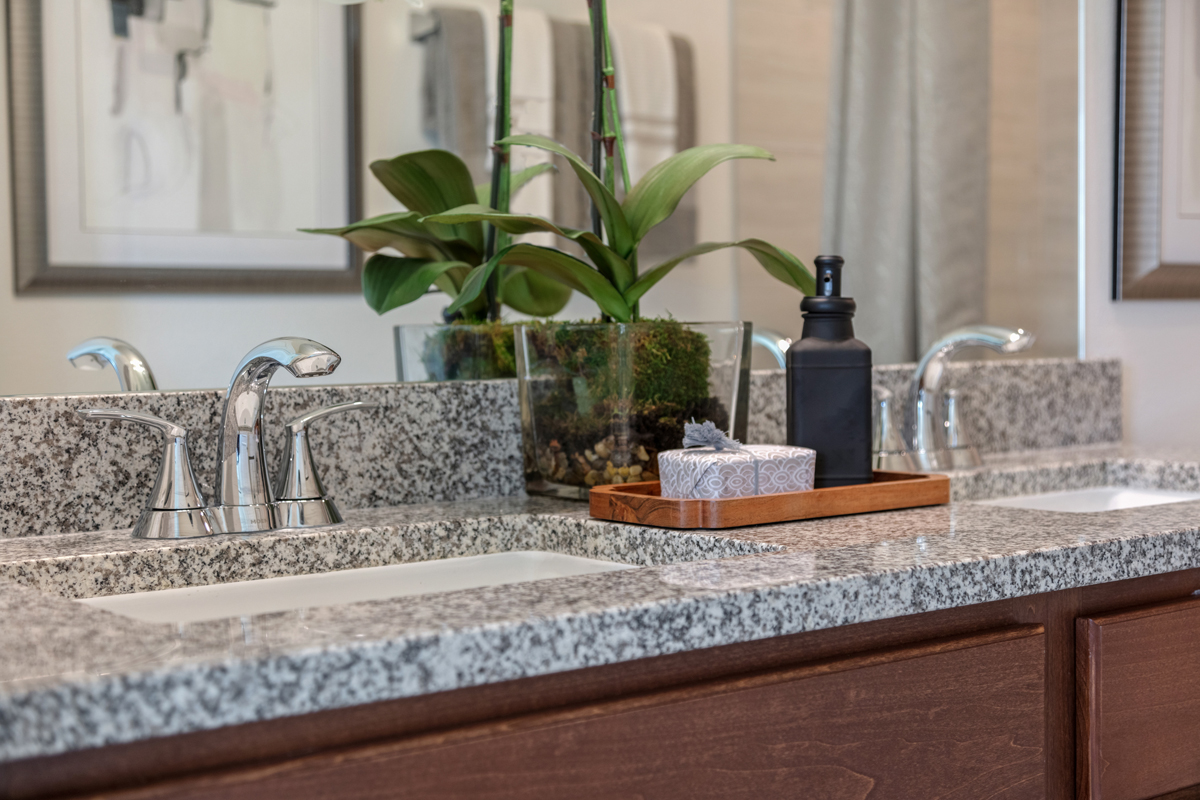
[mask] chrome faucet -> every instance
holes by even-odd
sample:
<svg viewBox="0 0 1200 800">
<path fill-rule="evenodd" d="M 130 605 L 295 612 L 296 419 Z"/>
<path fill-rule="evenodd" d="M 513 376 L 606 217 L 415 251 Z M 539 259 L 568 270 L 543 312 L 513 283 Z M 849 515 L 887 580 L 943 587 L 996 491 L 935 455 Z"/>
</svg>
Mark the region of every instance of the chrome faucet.
<svg viewBox="0 0 1200 800">
<path fill-rule="evenodd" d="M 108 337 L 94 337 L 83 342 L 68 352 L 66 356 L 74 367 L 84 370 L 100 370 L 107 366 L 111 366 L 117 376 L 121 392 L 156 391 L 158 387 L 153 374 L 146 360 L 138 350 L 129 343 L 119 339 Z"/>
<path fill-rule="evenodd" d="M 794 340 L 777 332 L 766 329 L 755 329 L 752 334 L 752 343 L 764 347 L 774 358 L 780 369 L 786 369 L 786 352 Z"/>
<path fill-rule="evenodd" d="M 278 516 L 274 501 L 271 478 L 267 467 L 262 432 L 263 410 L 266 389 L 276 369 L 282 367 L 296 377 L 305 378 L 331 374 L 341 361 L 340 356 L 327 347 L 309 339 L 289 337 L 271 340 L 251 350 L 240 362 L 229 385 L 218 436 L 218 457 L 215 499 L 212 510 L 220 531 L 228 533 L 266 531 L 278 527 Z"/>
<path fill-rule="evenodd" d="M 918 364 L 911 383 L 906 414 L 906 436 L 912 455 L 921 470 L 931 470 L 978 466 L 981 461 L 974 447 L 965 441 L 957 398 L 950 398 L 951 414 L 947 414 L 947 404 L 942 387 L 946 364 L 953 355 L 967 347 L 983 346 L 1000 353 L 1011 354 L 1028 349 L 1034 341 L 1034 336 L 1024 330 L 985 325 L 962 327 L 943 337 L 933 344 Z M 947 431 L 948 422 L 953 422 L 955 429 Z"/>
</svg>

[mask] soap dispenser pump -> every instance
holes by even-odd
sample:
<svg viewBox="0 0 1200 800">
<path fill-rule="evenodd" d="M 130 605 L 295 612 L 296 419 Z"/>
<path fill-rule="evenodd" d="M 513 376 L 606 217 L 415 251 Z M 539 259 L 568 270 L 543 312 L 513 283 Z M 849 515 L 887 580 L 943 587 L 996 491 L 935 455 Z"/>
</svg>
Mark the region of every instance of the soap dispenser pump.
<svg viewBox="0 0 1200 800">
<path fill-rule="evenodd" d="M 787 444 L 816 450 L 815 489 L 872 482 L 872 365 L 870 347 L 854 337 L 853 321 L 856 305 L 854 299 L 841 296 L 841 276 L 844 260 L 839 256 L 818 256 L 815 260 L 817 294 L 803 299 L 800 306 L 804 319 L 802 337 L 789 348 L 787 355 Z"/>
</svg>

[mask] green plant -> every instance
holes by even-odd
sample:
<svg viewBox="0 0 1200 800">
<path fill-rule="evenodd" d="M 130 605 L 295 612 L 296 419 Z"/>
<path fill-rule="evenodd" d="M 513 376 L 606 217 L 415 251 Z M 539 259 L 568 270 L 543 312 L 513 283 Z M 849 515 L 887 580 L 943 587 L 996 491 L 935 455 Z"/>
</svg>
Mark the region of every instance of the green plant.
<svg viewBox="0 0 1200 800">
<path fill-rule="evenodd" d="M 421 218 L 475 202 L 506 213 L 512 196 L 528 181 L 554 167 L 541 163 L 511 176 L 509 146 L 503 143 L 511 131 L 512 43 L 514 0 L 500 0 L 495 127 L 496 146 L 491 182 L 472 187 L 468 168 L 456 155 L 444 150 L 421 151 L 371 163 L 372 173 L 409 211 L 378 216 L 337 229 L 306 229 L 306 232 L 342 236 L 372 255 L 363 268 L 363 294 L 369 306 L 380 314 L 417 300 L 435 285 L 455 300 L 472 269 L 488 261 L 509 244 L 507 233 L 474 221 L 451 225 L 427 224 Z M 549 317 L 563 308 L 570 298 L 571 288 L 514 264 L 506 269 L 490 271 L 483 286 L 484 298 L 477 295 L 447 311 L 447 321 L 499 322 L 502 305 L 532 316 Z M 401 258 L 376 252 L 389 247 L 401 253 Z M 336 0 L 344 4 L 356 4 L 356 0 Z"/>
<path fill-rule="evenodd" d="M 451 312 L 475 302 L 495 271 L 519 266 L 584 294 L 596 302 L 603 314 L 619 322 L 639 320 L 638 300 L 673 269 L 688 258 L 734 246 L 749 251 L 772 276 L 807 295 L 815 291 L 814 277 L 794 255 L 760 239 L 700 244 L 642 273 L 638 264 L 638 246 L 651 229 L 671 216 L 686 192 L 711 169 L 728 160 L 741 158 L 774 159 L 763 149 L 746 145 L 723 144 L 692 147 L 659 163 L 636 183 L 621 202 L 581 157 L 550 139 L 532 134 L 509 137 L 500 144 L 532 146 L 563 156 L 588 192 L 603 226 L 604 240 L 594 232 L 561 227 L 542 217 L 501 212 L 476 203 L 422 217 L 423 223 L 452 226 L 486 222 L 512 235 L 544 230 L 580 244 L 592 264 L 556 249 L 521 243 L 504 248 L 468 274 L 449 308 Z"/>
<path fill-rule="evenodd" d="M 490 316 L 487 299 L 478 295 L 457 304 L 464 283 L 471 272 L 487 261 L 485 225 L 475 220 L 447 225 L 423 219 L 468 204 L 481 204 L 494 198 L 490 183 L 473 186 L 467 166 L 456 154 L 436 149 L 405 154 L 392 159 L 372 162 L 371 171 L 387 190 L 409 210 L 372 217 L 341 228 L 305 230 L 310 233 L 341 236 L 371 255 L 363 269 L 363 294 L 369 306 L 380 314 L 417 300 L 435 285 L 457 302 L 451 312 L 469 321 L 482 321 Z M 514 265 L 496 274 L 497 302 L 531 316 L 550 316 L 562 309 L 571 295 L 570 288 L 527 268 Z M 548 164 L 539 164 L 511 176 L 510 191 L 514 194 L 532 179 L 554 168 Z M 386 255 L 378 252 L 387 247 L 399 252 L 401 256 Z"/>
</svg>

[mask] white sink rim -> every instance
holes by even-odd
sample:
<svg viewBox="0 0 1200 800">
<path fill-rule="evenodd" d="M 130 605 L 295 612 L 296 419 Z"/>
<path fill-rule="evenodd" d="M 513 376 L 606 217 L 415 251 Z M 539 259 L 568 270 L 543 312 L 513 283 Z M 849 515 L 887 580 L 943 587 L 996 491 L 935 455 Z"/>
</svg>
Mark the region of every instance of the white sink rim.
<svg viewBox="0 0 1200 800">
<path fill-rule="evenodd" d="M 1200 500 L 1200 492 L 1161 489 L 1112 486 L 1089 487 L 1090 488 L 1031 494 L 977 501 L 986 505 L 1065 513 L 1099 513 Z"/>
<path fill-rule="evenodd" d="M 88 598 L 79 602 L 130 618 L 153 623 L 193 623 L 419 595 L 631 569 L 636 566 L 546 551 L 506 551 L 504 552 L 290 576 Z"/>
</svg>

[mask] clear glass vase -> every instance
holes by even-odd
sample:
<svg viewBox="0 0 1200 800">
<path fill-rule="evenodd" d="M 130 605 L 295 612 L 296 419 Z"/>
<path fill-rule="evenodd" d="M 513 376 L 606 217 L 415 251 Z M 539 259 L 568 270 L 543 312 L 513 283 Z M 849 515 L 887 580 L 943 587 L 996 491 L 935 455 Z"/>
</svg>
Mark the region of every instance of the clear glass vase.
<svg viewBox="0 0 1200 800">
<path fill-rule="evenodd" d="M 530 323 L 518 325 L 515 336 L 526 487 L 530 493 L 586 500 L 591 486 L 658 479 L 657 453 L 682 446 L 683 422 L 708 420 L 735 436 L 744 436 L 747 399 L 750 333 L 748 323 L 681 323 L 671 319 L 625 324 Z"/>
<path fill-rule="evenodd" d="M 481 324 L 452 324 L 402 325 L 394 327 L 397 379 L 403 382 L 478 380 L 516 377 L 513 324 L 485 323 Z"/>
</svg>

